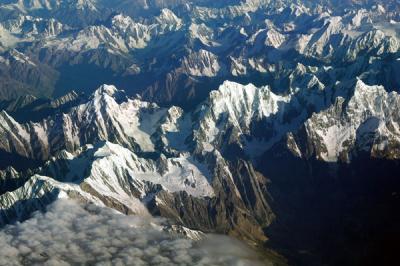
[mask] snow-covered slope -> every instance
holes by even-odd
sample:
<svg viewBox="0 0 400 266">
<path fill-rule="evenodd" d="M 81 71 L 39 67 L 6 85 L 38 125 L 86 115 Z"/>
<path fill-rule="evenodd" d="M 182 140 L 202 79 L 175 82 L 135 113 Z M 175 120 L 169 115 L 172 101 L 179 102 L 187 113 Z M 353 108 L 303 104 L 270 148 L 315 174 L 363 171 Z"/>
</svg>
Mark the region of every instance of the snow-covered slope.
<svg viewBox="0 0 400 266">
<path fill-rule="evenodd" d="M 11 117 L 6 112 L 2 112 L 1 117 L 3 122 L 1 126 L 1 134 L 5 136 L 9 135 L 13 137 L 3 139 L 1 146 L 4 151 L 14 151 L 23 156 L 32 158 L 45 159 L 55 152 L 64 149 L 72 151 L 87 143 L 94 143 L 100 140 L 110 140 L 143 152 L 150 152 L 154 151 L 154 144 L 149 137 L 155 132 L 158 120 L 166 113 L 166 109 L 159 108 L 155 105 L 138 100 L 124 99 L 120 92 L 113 86 L 104 85 L 97 90 L 92 96 L 89 102 L 78 106 L 74 108 L 67 114 L 61 114 L 49 119 L 36 123 L 29 123 L 20 125 Z M 116 103 L 119 100 L 127 100 L 121 104 Z M 119 93 L 122 99 L 119 99 Z"/>
<path fill-rule="evenodd" d="M 209 134 L 205 127 L 209 116 L 223 116 L 221 107 L 231 111 L 228 125 L 244 131 L 251 119 L 257 116 L 266 116 L 277 111 L 277 107 L 270 107 L 278 96 L 269 100 L 270 94 L 265 87 L 260 92 L 265 94 L 265 101 L 259 102 L 257 94 L 260 90 L 251 85 L 245 86 L 227 82 L 219 90 L 212 93 L 209 100 L 199 107 L 197 111 L 186 113 L 178 107 L 164 108 L 136 99 L 131 99 L 113 86 L 105 85 L 96 90 L 87 102 L 74 107 L 67 113 L 55 115 L 40 122 L 20 124 L 4 111 L 1 116 L 2 120 L 1 131 L 2 138 L 1 151 L 7 153 L 15 153 L 22 157 L 47 161 L 39 167 L 21 175 L 21 180 L 28 180 L 21 185 L 14 185 L 3 195 L 4 211 L 11 220 L 12 214 L 19 218 L 30 210 L 39 208 L 55 198 L 66 196 L 114 208 L 125 213 L 144 213 L 149 212 L 164 215 L 183 224 L 191 224 L 195 228 L 210 231 L 221 225 L 225 230 L 235 232 L 253 241 L 263 238 L 260 222 L 269 223 L 272 215 L 265 197 L 266 184 L 260 174 L 256 172 L 250 162 L 241 159 L 230 161 L 223 157 L 224 146 L 211 141 L 207 144 L 210 148 L 200 149 L 204 144 L 198 133 Z M 199 113 L 208 103 L 213 113 L 205 113 L 204 117 L 199 117 Z M 232 224 L 227 221 L 231 215 L 242 217 L 239 223 Z M 238 206 L 228 211 L 224 208 L 225 200 Z M 231 92 L 235 94 L 222 105 L 220 94 L 227 96 Z M 242 119 L 239 112 L 250 105 L 254 105 Z M 215 132 L 217 128 L 211 129 L 217 123 L 210 120 L 210 132 Z M 241 182 L 252 182 L 251 187 L 243 188 Z M 240 126 L 232 119 L 243 121 Z M 228 136 L 221 131 L 219 138 Z M 21 207 L 19 202 L 26 202 L 25 207 Z M 253 91 L 247 94 L 247 88 Z M 186 214 L 182 216 L 182 207 Z M 240 138 L 240 134 L 233 136 Z M 23 208 L 27 211 L 18 211 Z"/>
</svg>

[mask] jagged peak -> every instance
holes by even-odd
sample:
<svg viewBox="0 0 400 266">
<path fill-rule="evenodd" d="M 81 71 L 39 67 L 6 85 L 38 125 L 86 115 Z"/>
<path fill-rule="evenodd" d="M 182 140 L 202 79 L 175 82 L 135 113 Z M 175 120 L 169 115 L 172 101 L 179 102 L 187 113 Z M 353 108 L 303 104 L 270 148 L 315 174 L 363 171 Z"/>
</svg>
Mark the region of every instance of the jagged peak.
<svg viewBox="0 0 400 266">
<path fill-rule="evenodd" d="M 176 16 L 174 12 L 167 8 L 163 8 L 161 11 L 160 15 L 157 17 L 156 16 L 156 21 L 160 24 L 167 24 L 172 26 L 176 26 L 178 28 L 182 26 L 182 20 L 178 17 Z"/>
<path fill-rule="evenodd" d="M 247 127 L 254 117 L 256 119 L 258 118 L 267 117 L 279 111 L 279 102 L 288 102 L 292 96 L 281 96 L 272 92 L 268 86 L 261 87 L 259 88 L 252 84 L 243 85 L 232 81 L 226 81 L 216 90 L 211 92 L 207 104 L 208 105 L 207 110 L 211 112 L 214 116 L 227 115 L 231 121 L 236 124 L 241 124 L 241 127 Z M 204 110 L 205 105 L 202 105 L 202 109 Z"/>
<path fill-rule="evenodd" d="M 19 177 L 19 173 L 15 168 L 11 166 L 8 166 L 4 169 L 0 170 L 0 179 L 9 178 L 17 178 Z"/>
<path fill-rule="evenodd" d="M 252 83 L 245 85 L 230 81 L 224 81 L 222 85 L 220 85 L 218 89 L 211 92 L 209 97 L 212 103 L 213 102 L 221 101 L 228 102 L 237 103 L 242 99 L 246 97 L 247 99 L 247 95 L 254 95 L 257 89 Z"/>
<path fill-rule="evenodd" d="M 94 156 L 94 157 L 98 158 L 107 157 L 115 155 L 120 156 L 123 154 L 127 154 L 128 153 L 130 154 L 129 150 L 126 149 L 119 145 L 107 141 L 99 143 L 93 147 L 95 151 Z"/>
<path fill-rule="evenodd" d="M 125 29 L 127 28 L 134 23 L 134 22 L 131 17 L 123 15 L 124 14 L 118 14 L 114 16 L 111 21 L 112 21 L 112 25 L 117 27 L 120 28 Z"/>
<path fill-rule="evenodd" d="M 355 86 L 353 95 L 349 102 L 348 106 L 348 110 L 353 113 L 357 113 L 365 115 L 370 114 L 381 116 L 387 113 L 391 112 L 389 105 L 394 102 L 392 100 L 399 101 L 400 100 L 396 92 L 388 93 L 383 86 L 375 85 L 370 86 L 366 84 L 360 79 L 358 79 Z M 388 97 L 389 98 L 393 99 L 388 101 Z"/>
<path fill-rule="evenodd" d="M 92 97 L 101 97 L 105 95 L 111 96 L 111 97 L 115 95 L 118 92 L 123 92 L 121 91 L 120 91 L 113 85 L 102 84 L 98 89 L 96 89 L 92 95 Z"/>
<path fill-rule="evenodd" d="M 371 43 L 375 46 L 381 43 L 384 38 L 386 37 L 385 32 L 379 29 L 374 29 L 372 30 L 367 32 L 363 34 L 359 40 L 359 42 L 366 43 L 366 44 Z"/>
<path fill-rule="evenodd" d="M 55 99 L 50 103 L 53 108 L 55 108 L 60 107 L 60 106 L 72 101 L 76 100 L 79 96 L 79 94 L 73 90 L 72 91 L 60 97 Z"/>
<path fill-rule="evenodd" d="M 9 115 L 6 110 L 1 110 L 0 113 L 0 118 L 3 119 L 7 120 L 8 121 L 12 121 L 16 122 L 15 121 L 12 116 Z"/>
<path fill-rule="evenodd" d="M 163 21 L 167 20 L 174 21 L 180 20 L 175 14 L 174 12 L 167 8 L 163 8 L 161 11 L 161 12 L 158 18 L 165 20 Z"/>
<path fill-rule="evenodd" d="M 182 66 L 188 74 L 195 76 L 207 76 L 209 77 L 216 76 L 221 69 L 221 67 L 218 61 L 218 57 L 214 54 L 201 48 L 198 52 L 190 51 L 189 55 L 182 60 Z"/>
<path fill-rule="evenodd" d="M 226 100 L 228 99 L 234 101 L 242 100 L 242 99 L 250 97 L 253 98 L 259 93 L 262 94 L 266 93 L 274 97 L 280 97 L 273 93 L 268 86 L 263 86 L 259 88 L 254 85 L 255 84 L 250 83 L 246 85 L 241 84 L 236 82 L 226 80 L 218 89 L 210 93 L 210 97 L 211 99 L 215 98 L 219 98 L 221 95 Z"/>
<path fill-rule="evenodd" d="M 22 63 L 36 67 L 36 65 L 28 56 L 21 52 L 20 52 L 16 49 L 12 49 L 8 51 L 9 56 L 16 61 Z"/>
<path fill-rule="evenodd" d="M 384 87 L 383 86 L 375 85 L 370 86 L 363 82 L 362 79 L 358 78 L 357 78 L 356 84 L 354 90 L 354 97 L 358 97 L 373 96 L 387 94 Z"/>
<path fill-rule="evenodd" d="M 252 83 L 245 85 L 232 81 L 227 80 L 223 82 L 223 83 L 218 89 L 218 91 L 228 93 L 232 92 L 233 93 L 236 91 L 242 91 L 246 89 L 253 90 L 257 89 L 256 88 Z"/>
<path fill-rule="evenodd" d="M 79 96 L 77 92 L 74 90 L 73 90 L 69 92 L 63 96 L 59 97 L 58 99 L 65 97 L 75 97 Z"/>
</svg>

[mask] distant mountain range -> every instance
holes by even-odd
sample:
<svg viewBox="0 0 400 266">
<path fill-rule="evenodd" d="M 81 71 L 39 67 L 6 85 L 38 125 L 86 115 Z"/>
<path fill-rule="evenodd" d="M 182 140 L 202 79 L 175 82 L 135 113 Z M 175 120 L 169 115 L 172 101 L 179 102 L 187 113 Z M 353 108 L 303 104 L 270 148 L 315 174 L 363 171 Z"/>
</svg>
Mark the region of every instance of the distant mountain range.
<svg viewBox="0 0 400 266">
<path fill-rule="evenodd" d="M 59 97 L 73 90 L 90 93 L 103 83 L 114 84 L 123 89 L 130 95 L 141 94 L 146 99 L 164 105 L 173 104 L 188 108 L 206 98 L 209 91 L 216 88 L 224 79 L 260 85 L 271 84 L 274 91 L 284 92 L 301 84 L 290 84 L 300 74 L 314 75 L 324 86 L 333 87 L 338 82 L 345 82 L 358 76 L 371 85 L 382 84 L 389 90 L 398 88 L 398 61 L 395 56 L 398 51 L 398 23 L 399 5 L 394 0 L 361 5 L 357 2 L 340 3 L 321 1 L 226 1 L 219 6 L 211 1 L 121 1 L 105 1 L 10 1 L 0 7 L 0 48 L 2 52 L 0 60 L 1 77 L 0 98 L 7 100 L 30 94 L 36 97 Z M 306 66 L 301 74 L 296 71 L 302 65 Z"/>
</svg>

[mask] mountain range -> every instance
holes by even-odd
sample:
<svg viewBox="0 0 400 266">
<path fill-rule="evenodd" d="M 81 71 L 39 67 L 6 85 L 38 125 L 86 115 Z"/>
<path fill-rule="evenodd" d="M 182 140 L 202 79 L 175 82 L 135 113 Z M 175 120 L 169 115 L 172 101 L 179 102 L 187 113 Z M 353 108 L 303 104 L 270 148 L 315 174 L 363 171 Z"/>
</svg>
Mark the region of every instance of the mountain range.
<svg viewBox="0 0 400 266">
<path fill-rule="evenodd" d="M 8 0 L 0 5 L 0 191 L 0 222 L 3 226 L 28 219 L 35 212 L 62 198 L 109 208 L 128 215 L 165 217 L 192 239 L 203 233 L 227 234 L 242 240 L 285 263 L 296 265 L 363 265 L 391 263 L 399 232 L 400 181 L 398 177 L 400 153 L 400 77 L 400 1 L 279 0 L 175 1 L 119 0 L 111 1 L 95 0 Z"/>
</svg>

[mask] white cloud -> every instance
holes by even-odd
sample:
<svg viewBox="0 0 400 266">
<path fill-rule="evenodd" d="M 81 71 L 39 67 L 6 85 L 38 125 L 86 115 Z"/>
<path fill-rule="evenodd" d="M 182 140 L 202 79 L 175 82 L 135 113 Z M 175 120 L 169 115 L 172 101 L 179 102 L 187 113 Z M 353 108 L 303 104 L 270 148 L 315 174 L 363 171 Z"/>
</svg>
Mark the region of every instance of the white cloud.
<svg viewBox="0 0 400 266">
<path fill-rule="evenodd" d="M 204 241 L 194 241 L 181 236 L 163 232 L 157 219 L 121 215 L 108 208 L 101 208 L 91 205 L 84 206 L 69 200 L 59 200 L 49 206 L 45 213 L 37 213 L 27 221 L 9 226 L 0 231 L 0 265 L 68 265 L 72 264 L 109 265 L 254 265 L 261 264 L 259 257 L 238 241 L 222 236 L 208 236 Z"/>
</svg>

